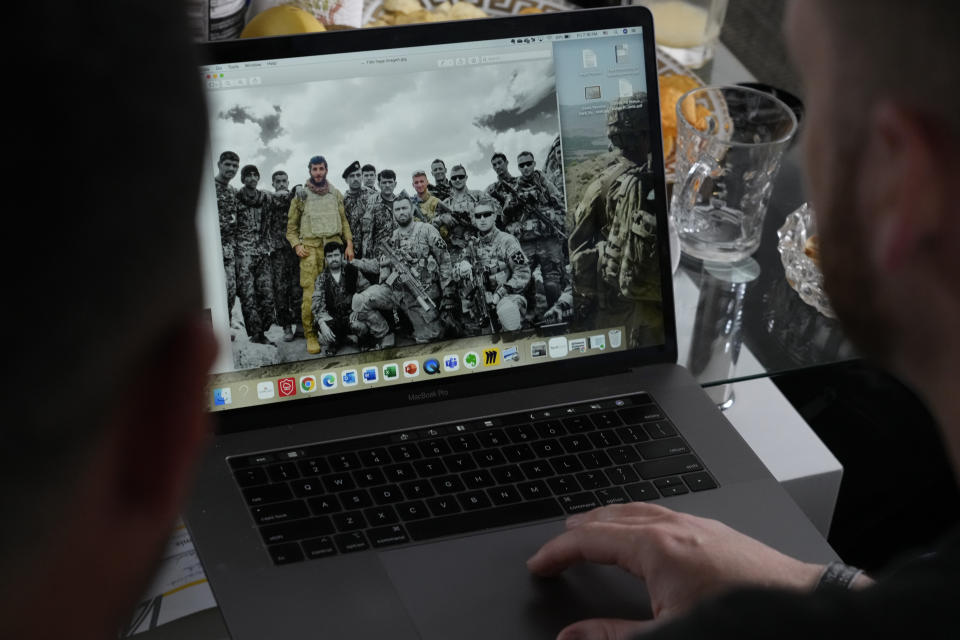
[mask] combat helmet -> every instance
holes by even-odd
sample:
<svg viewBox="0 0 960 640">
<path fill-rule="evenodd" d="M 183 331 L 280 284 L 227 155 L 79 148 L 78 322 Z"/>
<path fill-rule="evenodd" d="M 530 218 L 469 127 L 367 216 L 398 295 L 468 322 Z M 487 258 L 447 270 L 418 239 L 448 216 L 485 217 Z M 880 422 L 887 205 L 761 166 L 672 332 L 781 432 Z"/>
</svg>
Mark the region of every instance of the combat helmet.
<svg viewBox="0 0 960 640">
<path fill-rule="evenodd" d="M 627 157 L 636 158 L 645 158 L 649 151 L 650 141 L 650 125 L 648 109 L 649 102 L 645 93 L 636 93 L 631 96 L 619 98 L 611 102 L 607 115 L 607 134 L 614 147 L 619 148 Z"/>
</svg>

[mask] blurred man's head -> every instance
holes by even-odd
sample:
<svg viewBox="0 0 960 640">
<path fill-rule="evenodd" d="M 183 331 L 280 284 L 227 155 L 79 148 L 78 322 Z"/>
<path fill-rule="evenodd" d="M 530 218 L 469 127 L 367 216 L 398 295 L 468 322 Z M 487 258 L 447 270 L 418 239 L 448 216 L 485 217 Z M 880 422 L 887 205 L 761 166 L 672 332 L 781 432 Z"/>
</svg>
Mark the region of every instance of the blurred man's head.
<svg viewBox="0 0 960 640">
<path fill-rule="evenodd" d="M 361 168 L 363 186 L 370 188 L 375 188 L 377 181 L 377 170 L 372 164 L 366 164 Z"/>
<path fill-rule="evenodd" d="M 524 151 L 519 154 L 517 159 L 520 170 L 523 177 L 529 177 L 534 174 L 536 165 L 535 166 L 535 161 L 532 153 L 528 151 Z"/>
<path fill-rule="evenodd" d="M 16 150 L 16 167 L 47 164 L 51 149 L 83 150 L 83 161 L 72 166 L 70 183 L 49 187 L 54 198 L 66 197 L 75 184 L 101 192 L 103 197 L 70 199 L 45 208 L 45 220 L 58 234 L 30 260 L 29 276 L 9 280 L 5 300 L 22 314 L 25 339 L 9 339 L 4 348 L 5 368 L 30 384 L 3 386 L 4 425 L 0 431 L 0 507 L 4 522 L 0 542 L 0 637 L 114 637 L 152 572 L 186 491 L 190 471 L 206 435 L 203 389 L 216 346 L 204 315 L 196 231 L 196 206 L 207 138 L 206 115 L 197 68 L 181 2 L 109 1 L 94 3 L 41 0 L 8 7 L 7 19 L 19 25 L 45 25 L 31 32 L 30 64 L 9 64 L 7 86 L 23 88 L 17 126 L 8 132 L 7 147 Z M 153 190 L 132 172 L 119 181 L 106 178 L 123 158 L 147 156 L 163 169 L 162 184 Z M 9 237 L 28 237 L 32 223 L 14 215 L 4 228 Z M 52 83 L 36 82 L 36 69 L 72 69 Z M 235 173 L 239 162 L 234 154 L 216 159 L 221 173 Z M 20 272 L 24 260 L 4 252 L 4 273 Z M 46 109 L 59 103 L 56 126 L 51 128 Z M 59 381 L 54 392 L 45 381 L 53 371 Z M 119 82 L 133 76 L 150 78 L 150 82 Z M 49 602 L 58 602 L 57 616 L 49 615 Z M 91 566 L 90 548 L 102 549 Z"/>
<path fill-rule="evenodd" d="M 446 177 L 446 170 L 445 163 L 439 158 L 434 160 L 431 164 L 431 172 L 436 182 L 443 182 Z"/>
<path fill-rule="evenodd" d="M 496 220 L 496 212 L 493 202 L 485 199 L 478 202 L 473 210 L 473 214 L 474 224 L 481 234 L 485 234 L 489 232 L 494 228 Z"/>
<path fill-rule="evenodd" d="M 343 246 L 338 242 L 329 242 L 324 245 L 324 251 L 326 268 L 333 271 L 337 271 L 342 267 L 343 259 Z"/>
<path fill-rule="evenodd" d="M 413 174 L 412 181 L 413 186 L 417 194 L 422 197 L 428 190 L 429 183 L 425 172 L 421 170 L 422 171 L 417 171 Z"/>
<path fill-rule="evenodd" d="M 960 296 L 960 207 L 955 190 L 960 174 L 960 91 L 953 73 L 944 73 L 939 64 L 960 59 L 956 27 L 960 12 L 950 0 L 917 0 L 907 9 L 897 0 L 805 0 L 792 2 L 788 11 L 787 32 L 790 48 L 806 86 L 805 163 L 811 198 L 817 212 L 823 268 L 831 301 L 849 334 L 863 351 L 917 383 L 922 373 L 911 369 L 933 366 L 943 331 L 935 324 L 946 318 L 954 321 Z"/>
<path fill-rule="evenodd" d="M 394 218 L 400 227 L 407 227 L 412 221 L 412 205 L 408 199 L 404 197 L 397 197 L 393 203 L 393 212 Z"/>
<path fill-rule="evenodd" d="M 222 179 L 228 182 L 235 177 L 239 167 L 239 157 L 235 152 L 229 151 L 225 151 L 221 153 L 218 163 L 218 176 Z"/>
<path fill-rule="evenodd" d="M 508 161 L 506 155 L 501 152 L 497 152 L 492 156 L 491 161 L 492 167 L 499 178 L 505 178 L 509 176 L 508 167 Z"/>
<path fill-rule="evenodd" d="M 311 179 L 314 183 L 319 184 L 323 183 L 326 178 L 328 170 L 328 166 L 327 162 L 323 156 L 313 156 L 308 163 L 308 168 Z"/>
<path fill-rule="evenodd" d="M 385 196 L 391 196 L 393 193 L 396 186 L 396 173 L 390 169 L 384 169 L 377 176 L 381 193 Z"/>
<path fill-rule="evenodd" d="M 273 187 L 275 191 L 285 191 L 289 190 L 289 178 L 286 172 L 277 170 L 271 176 Z"/>
<path fill-rule="evenodd" d="M 245 165 L 241 171 L 241 181 L 246 188 L 251 189 L 255 189 L 259 183 L 260 177 L 259 171 L 255 165 Z"/>
<path fill-rule="evenodd" d="M 461 165 L 456 165 L 451 169 L 450 176 L 450 180 L 454 191 L 461 192 L 466 189 L 467 174 L 465 168 Z"/>
</svg>

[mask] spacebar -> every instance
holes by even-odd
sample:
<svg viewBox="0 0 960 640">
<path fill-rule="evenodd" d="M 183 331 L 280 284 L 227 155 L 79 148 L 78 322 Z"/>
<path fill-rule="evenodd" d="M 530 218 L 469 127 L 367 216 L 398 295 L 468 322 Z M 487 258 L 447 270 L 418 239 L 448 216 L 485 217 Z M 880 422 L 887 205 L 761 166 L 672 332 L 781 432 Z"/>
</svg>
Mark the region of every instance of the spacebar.
<svg viewBox="0 0 960 640">
<path fill-rule="evenodd" d="M 495 508 L 465 513 L 428 520 L 413 521 L 406 523 L 408 534 L 414 540 L 426 540 L 440 537 L 474 532 L 486 529 L 512 525 L 566 515 L 555 499 L 550 498 Z"/>
</svg>

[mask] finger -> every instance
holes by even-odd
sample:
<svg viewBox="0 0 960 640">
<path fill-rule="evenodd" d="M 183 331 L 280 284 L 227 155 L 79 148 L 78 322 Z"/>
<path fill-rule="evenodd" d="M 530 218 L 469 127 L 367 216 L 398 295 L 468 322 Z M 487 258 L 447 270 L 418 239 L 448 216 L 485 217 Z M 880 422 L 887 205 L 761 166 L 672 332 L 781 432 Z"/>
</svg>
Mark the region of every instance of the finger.
<svg viewBox="0 0 960 640">
<path fill-rule="evenodd" d="M 634 638 L 638 634 L 649 630 L 657 624 L 655 621 L 638 621 L 615 619 L 590 619 L 575 623 L 563 629 L 558 635 L 556 640 L 626 640 Z"/>
<path fill-rule="evenodd" d="M 650 519 L 659 518 L 676 513 L 659 505 L 644 502 L 633 502 L 621 504 L 614 504 L 594 509 L 588 512 L 574 515 L 565 520 L 568 529 L 592 522 L 614 521 L 628 518 L 635 519 L 641 519 L 646 518 Z"/>
<path fill-rule="evenodd" d="M 591 522 L 567 531 L 547 542 L 527 562 L 528 569 L 537 575 L 548 576 L 556 575 L 574 564 L 585 562 L 620 566 L 641 577 L 635 557 L 641 555 L 645 546 L 642 534 L 645 528 L 641 525 L 628 526 L 610 522 Z"/>
</svg>

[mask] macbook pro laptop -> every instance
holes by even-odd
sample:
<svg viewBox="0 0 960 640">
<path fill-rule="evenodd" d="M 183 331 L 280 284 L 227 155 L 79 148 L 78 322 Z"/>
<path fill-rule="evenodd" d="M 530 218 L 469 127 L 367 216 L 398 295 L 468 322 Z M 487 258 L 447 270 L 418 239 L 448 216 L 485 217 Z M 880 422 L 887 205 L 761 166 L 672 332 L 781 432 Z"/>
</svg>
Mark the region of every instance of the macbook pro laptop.
<svg viewBox="0 0 960 640">
<path fill-rule="evenodd" d="M 199 218 L 207 302 L 222 348 L 207 394 L 217 433 L 203 463 L 186 520 L 229 631 L 236 638 L 552 638 L 564 625 L 588 617 L 642 618 L 651 615 L 642 583 L 613 567 L 579 566 L 552 580 L 532 577 L 523 562 L 563 527 L 564 517 L 607 504 L 642 500 L 716 519 L 806 561 L 830 561 L 835 554 L 684 368 L 678 367 L 653 26 L 648 10 L 632 7 L 218 43 L 202 51 L 211 138 Z M 328 243 L 345 241 L 351 229 L 353 256 Z M 311 163 L 328 170 L 308 183 Z"/>
</svg>

